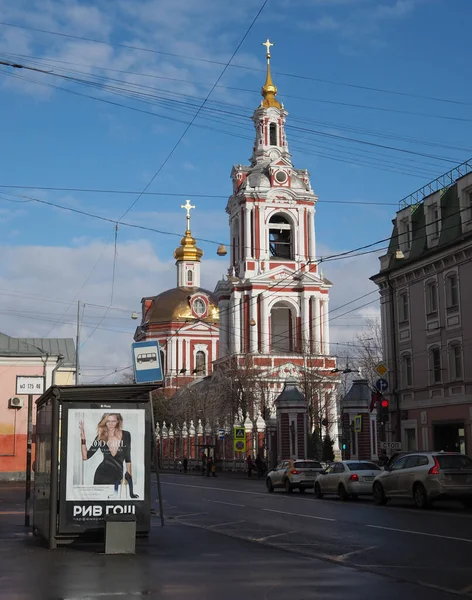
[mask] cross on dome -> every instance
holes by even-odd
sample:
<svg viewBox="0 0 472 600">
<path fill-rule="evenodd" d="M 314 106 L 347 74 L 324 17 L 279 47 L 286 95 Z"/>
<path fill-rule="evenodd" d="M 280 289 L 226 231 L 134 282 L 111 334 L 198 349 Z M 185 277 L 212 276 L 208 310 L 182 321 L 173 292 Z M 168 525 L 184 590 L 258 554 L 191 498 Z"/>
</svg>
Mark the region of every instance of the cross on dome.
<svg viewBox="0 0 472 600">
<path fill-rule="evenodd" d="M 269 38 L 268 37 L 266 41 L 261 44 L 266 47 L 266 55 L 269 60 L 270 58 L 270 48 L 275 45 L 274 44 L 270 42 Z"/>
<path fill-rule="evenodd" d="M 187 214 L 186 216 L 187 222 L 187 230 L 190 230 L 190 213 L 191 209 L 195 209 L 196 207 L 190 203 L 189 199 L 187 199 L 185 205 L 181 205 L 181 208 L 185 210 L 186 210 Z"/>
</svg>

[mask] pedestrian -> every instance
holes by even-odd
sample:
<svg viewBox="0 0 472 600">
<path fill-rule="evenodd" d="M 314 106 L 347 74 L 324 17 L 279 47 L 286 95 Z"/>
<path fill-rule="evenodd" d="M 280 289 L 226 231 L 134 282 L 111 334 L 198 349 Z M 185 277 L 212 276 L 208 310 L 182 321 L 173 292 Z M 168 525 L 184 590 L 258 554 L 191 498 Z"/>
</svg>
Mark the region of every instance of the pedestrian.
<svg viewBox="0 0 472 600">
<path fill-rule="evenodd" d="M 248 454 L 246 459 L 247 465 L 248 477 L 251 478 L 252 476 L 252 471 L 254 468 L 254 464 L 250 455 Z"/>
<path fill-rule="evenodd" d="M 216 474 L 216 461 L 212 461 L 212 476 L 214 477 L 218 476 Z"/>
<path fill-rule="evenodd" d="M 184 474 L 186 474 L 188 469 L 188 458 L 185 456 L 183 460 L 183 464 Z"/>
<path fill-rule="evenodd" d="M 213 461 L 211 457 L 208 457 L 207 464 L 206 476 L 209 477 L 210 477 L 212 470 L 213 465 Z"/>
<path fill-rule="evenodd" d="M 263 462 L 259 454 L 256 457 L 255 462 L 258 478 L 261 478 L 263 475 L 263 467 L 262 469 Z"/>
<path fill-rule="evenodd" d="M 201 475 L 204 476 L 206 472 L 207 466 L 207 458 L 204 452 L 202 455 L 202 466 Z"/>
<path fill-rule="evenodd" d="M 379 464 L 381 467 L 385 467 L 387 466 L 389 462 L 389 458 L 385 449 L 383 449 L 379 458 Z"/>
</svg>

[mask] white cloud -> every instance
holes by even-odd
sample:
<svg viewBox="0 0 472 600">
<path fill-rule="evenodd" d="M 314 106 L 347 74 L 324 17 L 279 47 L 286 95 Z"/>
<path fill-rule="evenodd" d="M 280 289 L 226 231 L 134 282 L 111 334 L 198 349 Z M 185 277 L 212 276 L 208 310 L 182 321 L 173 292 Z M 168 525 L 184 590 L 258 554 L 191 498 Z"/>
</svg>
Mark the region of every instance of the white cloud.
<svg viewBox="0 0 472 600">
<path fill-rule="evenodd" d="M 85 304 L 83 324 L 81 333 L 82 343 L 86 342 L 81 350 L 82 382 L 92 381 L 107 373 L 130 364 L 130 348 L 135 328 L 139 321 L 131 320 L 131 313 L 136 310 L 140 315 L 140 301 L 143 296 L 155 295 L 176 285 L 176 268 L 174 259 L 162 259 L 158 257 L 151 243 L 144 241 L 135 241 L 118 245 L 118 255 L 113 306 L 124 310 L 110 310 L 106 318 L 90 339 L 86 340 L 105 313 L 110 303 L 113 256 L 113 245 L 96 240 L 77 247 L 28 246 L 0 247 L 2 262 L 0 269 L 0 331 L 15 337 L 75 337 L 77 300 Z M 212 290 L 226 266 L 222 261 L 209 259 L 202 262 L 202 286 Z M 72 296 L 87 281 L 77 297 Z"/>
</svg>

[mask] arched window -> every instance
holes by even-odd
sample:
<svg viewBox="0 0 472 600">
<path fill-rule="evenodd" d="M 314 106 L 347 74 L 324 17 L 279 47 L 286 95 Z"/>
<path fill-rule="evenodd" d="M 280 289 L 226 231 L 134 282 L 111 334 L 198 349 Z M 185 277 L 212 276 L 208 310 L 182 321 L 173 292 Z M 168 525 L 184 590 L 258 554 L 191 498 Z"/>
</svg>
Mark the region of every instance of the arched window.
<svg viewBox="0 0 472 600">
<path fill-rule="evenodd" d="M 187 281 L 190 286 L 193 284 L 193 272 L 192 270 L 188 270 L 187 275 Z"/>
<path fill-rule="evenodd" d="M 447 309 L 457 309 L 459 305 L 459 295 L 458 278 L 456 273 L 450 273 L 446 278 L 446 305 Z"/>
<path fill-rule="evenodd" d="M 412 358 L 410 353 L 404 353 L 401 358 L 402 360 L 402 383 L 404 388 L 411 387 L 413 383 L 412 380 Z"/>
<path fill-rule="evenodd" d="M 271 123 L 269 131 L 270 135 L 270 145 L 274 145 L 274 146 L 278 145 L 277 142 L 277 126 L 275 123 Z"/>
<path fill-rule="evenodd" d="M 162 373 L 164 376 L 166 371 L 165 364 L 165 355 L 163 351 L 164 350 L 160 350 L 160 357 Z"/>
<path fill-rule="evenodd" d="M 205 352 L 201 351 L 197 351 L 195 361 L 195 373 L 198 375 L 205 375 L 206 373 L 206 357 Z"/>
<path fill-rule="evenodd" d="M 234 218 L 232 225 L 232 263 L 235 264 L 239 261 L 240 257 L 239 255 L 240 253 L 239 234 L 240 236 L 239 227 L 239 218 Z"/>
<path fill-rule="evenodd" d="M 270 314 L 271 324 L 271 352 L 275 354 L 282 354 L 294 352 L 295 346 L 295 329 L 294 324 L 295 320 L 293 317 L 291 308 L 287 307 L 282 304 L 276 304 L 272 309 Z"/>
<path fill-rule="evenodd" d="M 454 341 L 449 346 L 449 358 L 450 380 L 460 380 L 463 378 L 462 355 L 462 350 L 461 345 L 459 341 Z"/>
<path fill-rule="evenodd" d="M 434 384 L 441 383 L 442 379 L 441 354 L 439 347 L 435 346 L 435 347 L 430 348 L 429 355 L 430 353 L 430 362 L 431 382 Z"/>
<path fill-rule="evenodd" d="M 283 215 L 273 215 L 269 221 L 269 247 L 271 256 L 279 258 L 289 259 L 293 259 L 292 236 L 292 227 L 288 220 Z"/>
<path fill-rule="evenodd" d="M 426 314 L 433 314 L 437 313 L 438 308 L 438 304 L 437 285 L 436 281 L 431 281 L 426 284 L 425 292 L 426 294 Z"/>
</svg>

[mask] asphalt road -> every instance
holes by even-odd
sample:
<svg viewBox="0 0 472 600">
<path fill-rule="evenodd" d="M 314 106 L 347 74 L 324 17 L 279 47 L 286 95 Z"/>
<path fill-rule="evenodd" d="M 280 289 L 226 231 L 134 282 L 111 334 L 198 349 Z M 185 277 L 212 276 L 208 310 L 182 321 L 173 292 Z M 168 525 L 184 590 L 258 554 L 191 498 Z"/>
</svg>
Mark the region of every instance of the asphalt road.
<svg viewBox="0 0 472 600">
<path fill-rule="evenodd" d="M 102 546 L 61 547 L 49 552 L 23 525 L 24 488 L 17 486 L 0 487 L 0 598 L 10 600 L 134 600 L 147 597 L 162 600 L 240 600 L 244 598 L 267 600 L 361 600 L 368 599 L 399 600 L 448 600 L 454 597 L 472 598 L 472 516 L 452 507 L 422 512 L 408 506 L 377 507 L 366 501 L 343 503 L 337 500 L 317 500 L 310 494 L 266 493 L 263 482 L 225 477 L 210 479 L 188 475 L 162 475 L 162 484 L 166 521 L 163 529 L 155 516 L 149 540 L 139 541 L 136 556 L 104 556 Z"/>
<path fill-rule="evenodd" d="M 250 541 L 255 547 L 268 546 L 284 551 L 288 559 L 294 555 L 321 560 L 327 565 L 341 565 L 350 567 L 357 573 L 374 573 L 382 576 L 386 590 L 395 582 L 413 582 L 426 592 L 424 598 L 431 598 L 432 590 L 443 590 L 446 598 L 453 594 L 472 597 L 472 513 L 464 511 L 457 506 L 436 504 L 433 509 L 421 511 L 408 502 L 393 502 L 384 507 L 377 507 L 370 500 L 343 501 L 327 497 L 317 501 L 312 492 L 287 494 L 281 490 L 268 495 L 263 481 L 247 481 L 177 475 L 163 475 L 162 480 L 165 511 L 168 524 L 176 521 L 187 526 Z M 285 575 L 296 582 L 288 570 Z"/>
</svg>

